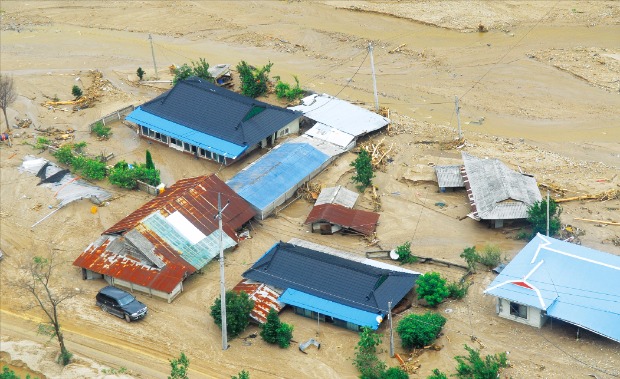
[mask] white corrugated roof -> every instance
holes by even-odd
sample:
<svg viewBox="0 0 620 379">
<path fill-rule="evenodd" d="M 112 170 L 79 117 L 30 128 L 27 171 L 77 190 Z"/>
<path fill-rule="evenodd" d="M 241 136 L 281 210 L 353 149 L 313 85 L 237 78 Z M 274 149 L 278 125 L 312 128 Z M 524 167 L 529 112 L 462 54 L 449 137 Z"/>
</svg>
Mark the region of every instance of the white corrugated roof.
<svg viewBox="0 0 620 379">
<path fill-rule="evenodd" d="M 314 94 L 302 99 L 302 105 L 291 107 L 289 109 L 303 112 L 305 117 L 321 123 L 353 136 L 358 137 L 368 133 L 382 128 L 389 124 L 390 120 L 364 108 L 355 105 L 343 100 L 324 94 Z"/>
<path fill-rule="evenodd" d="M 341 186 L 337 186 L 323 189 L 319 195 L 315 203 L 315 206 L 323 204 L 338 204 L 348 208 L 353 208 L 359 196 L 360 195 Z"/>
<path fill-rule="evenodd" d="M 339 146 L 346 148 L 355 140 L 355 136 L 346 133 L 337 129 L 324 124 L 319 122 L 317 122 L 312 128 L 305 133 L 307 135 L 324 140 Z"/>
</svg>

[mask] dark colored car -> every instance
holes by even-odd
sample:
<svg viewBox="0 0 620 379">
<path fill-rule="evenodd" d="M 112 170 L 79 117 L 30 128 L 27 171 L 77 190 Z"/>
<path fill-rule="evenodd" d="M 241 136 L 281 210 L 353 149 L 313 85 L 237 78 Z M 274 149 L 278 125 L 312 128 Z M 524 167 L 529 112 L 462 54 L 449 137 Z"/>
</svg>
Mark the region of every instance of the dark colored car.
<svg viewBox="0 0 620 379">
<path fill-rule="evenodd" d="M 146 316 L 148 310 L 146 306 L 135 298 L 132 294 L 118 288 L 112 286 L 108 286 L 101 289 L 96 296 L 96 305 L 100 307 L 103 310 L 124 319 L 128 322 L 140 319 Z"/>
</svg>

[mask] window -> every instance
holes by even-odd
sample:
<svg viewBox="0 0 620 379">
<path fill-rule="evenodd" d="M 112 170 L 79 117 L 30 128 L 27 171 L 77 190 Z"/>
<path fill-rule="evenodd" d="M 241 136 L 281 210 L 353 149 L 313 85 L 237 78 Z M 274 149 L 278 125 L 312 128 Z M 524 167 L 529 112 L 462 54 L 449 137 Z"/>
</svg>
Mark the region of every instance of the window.
<svg viewBox="0 0 620 379">
<path fill-rule="evenodd" d="M 195 154 L 197 153 L 197 147 L 193 145 L 191 145 L 191 152 Z"/>
<path fill-rule="evenodd" d="M 527 306 L 520 304 L 512 302 L 510 302 L 510 314 L 517 317 L 527 319 Z"/>
<path fill-rule="evenodd" d="M 148 137 L 149 129 L 147 127 L 143 126 L 142 127 L 142 133 L 143 135 L 147 135 Z"/>
<path fill-rule="evenodd" d="M 186 151 L 190 151 L 190 144 L 189 144 L 185 142 L 184 143 L 184 150 Z"/>
</svg>

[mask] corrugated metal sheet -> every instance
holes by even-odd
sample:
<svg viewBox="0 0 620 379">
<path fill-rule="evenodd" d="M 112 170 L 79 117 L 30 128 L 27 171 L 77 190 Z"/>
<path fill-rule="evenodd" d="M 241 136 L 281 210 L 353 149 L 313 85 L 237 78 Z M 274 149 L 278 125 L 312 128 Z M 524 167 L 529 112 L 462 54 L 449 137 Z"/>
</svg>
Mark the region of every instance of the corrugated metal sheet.
<svg viewBox="0 0 620 379">
<path fill-rule="evenodd" d="M 334 158 L 320 151 L 309 143 L 300 143 L 298 138 L 277 146 L 269 152 L 242 170 L 227 182 L 229 186 L 252 205 L 261 218 L 267 217 L 277 205 L 279 205 L 292 196 L 297 188 L 314 177 Z"/>
<path fill-rule="evenodd" d="M 302 105 L 291 107 L 290 109 L 303 112 L 304 116 L 328 126 L 353 136 L 358 137 L 368 133 L 382 128 L 389 124 L 390 120 L 373 112 L 355 105 L 343 100 L 324 94 L 314 94 L 302 99 Z"/>
<path fill-rule="evenodd" d="M 577 325 L 614 340 L 620 343 L 620 261 L 620 257 L 578 245 L 537 234 L 513 259 L 501 272 L 485 291 L 485 293 L 539 309 L 546 310 L 547 316 L 559 319 Z"/>
<path fill-rule="evenodd" d="M 234 230 L 238 229 L 256 214 L 247 202 L 241 198 L 225 183 L 214 174 L 207 176 L 202 176 L 179 180 L 164 192 L 139 208 L 104 232 L 104 234 L 121 234 L 133 228 L 146 217 L 157 210 L 163 210 L 167 215 L 179 210 L 196 227 L 207 236 L 218 228 L 218 222 L 213 218 L 217 213 L 217 197 L 220 192 L 222 205 L 230 202 L 223 215 L 223 229 L 232 239 L 237 240 Z"/>
<path fill-rule="evenodd" d="M 329 142 L 348 150 L 353 147 L 356 137 L 339 130 L 318 122 L 309 130 L 305 134 L 310 136 L 314 138 L 321 139 Z"/>
<path fill-rule="evenodd" d="M 277 291 L 262 283 L 258 283 L 247 279 L 242 279 L 232 290 L 238 293 L 243 292 L 247 293 L 254 302 L 254 307 L 249 316 L 261 324 L 264 324 L 270 309 L 273 308 L 279 313 L 285 305 L 278 300 L 280 293 Z"/>
<path fill-rule="evenodd" d="M 435 170 L 438 182 L 438 186 L 441 188 L 457 188 L 465 186 L 463 180 L 460 170 L 461 166 L 457 165 L 448 165 L 444 166 L 435 166 Z"/>
<path fill-rule="evenodd" d="M 347 208 L 353 208 L 359 196 L 356 192 L 351 191 L 341 186 L 336 186 L 322 189 L 315 203 L 315 206 L 325 204 L 338 204 L 343 206 Z"/>
<path fill-rule="evenodd" d="M 367 235 L 371 235 L 376 229 L 379 217 L 379 213 L 350 209 L 338 204 L 321 204 L 323 205 L 314 206 L 307 218 L 305 224 L 321 222 L 327 222 L 332 224 L 339 225 L 345 228 Z"/>
<path fill-rule="evenodd" d="M 480 159 L 463 152 L 464 169 L 465 175 L 464 181 L 473 210 L 481 219 L 490 220 L 522 219 L 527 218 L 527 210 L 534 203 L 543 200 L 534 178 L 516 172 L 510 169 L 497 159 Z"/>
</svg>

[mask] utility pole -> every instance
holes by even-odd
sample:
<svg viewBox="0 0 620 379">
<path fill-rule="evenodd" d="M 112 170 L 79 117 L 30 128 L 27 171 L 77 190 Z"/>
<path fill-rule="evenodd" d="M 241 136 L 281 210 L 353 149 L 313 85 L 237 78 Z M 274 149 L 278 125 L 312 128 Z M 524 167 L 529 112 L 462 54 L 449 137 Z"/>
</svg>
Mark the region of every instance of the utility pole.
<svg viewBox="0 0 620 379">
<path fill-rule="evenodd" d="M 370 57 L 371 67 L 372 71 L 373 89 L 374 93 L 375 111 L 378 112 L 379 110 L 379 106 L 377 88 L 375 72 L 374 64 L 373 49 L 372 43 L 369 43 L 369 48 L 368 46 Z"/>
<path fill-rule="evenodd" d="M 155 73 L 155 79 L 158 79 L 158 74 L 157 67 L 155 59 L 154 51 L 153 46 L 153 42 L 151 34 L 149 34 L 149 37 L 152 54 L 153 61 Z"/>
<path fill-rule="evenodd" d="M 222 214 L 225 209 L 229 204 L 229 200 L 225 207 L 221 209 L 221 196 L 218 192 L 218 214 L 214 217 L 218 219 L 219 233 L 219 252 L 220 274 L 221 300 L 221 310 L 222 332 L 222 349 L 226 351 L 228 347 L 227 338 L 227 330 L 226 307 L 226 297 L 225 278 L 224 265 L 223 242 L 222 238 L 223 234 L 222 223 Z"/>
<path fill-rule="evenodd" d="M 549 200 L 550 202 L 549 195 L 550 194 L 549 190 L 547 190 L 546 209 L 547 214 L 546 223 L 546 236 L 549 236 L 549 225 L 550 221 L 549 208 Z"/>
<path fill-rule="evenodd" d="M 460 111 L 459 100 L 457 96 L 455 96 L 455 108 L 457 117 L 458 129 L 458 137 L 460 141 L 462 139 L 462 135 L 460 119 Z"/>
<path fill-rule="evenodd" d="M 388 317 L 390 325 L 390 357 L 394 357 L 394 343 L 393 336 L 392 319 L 391 306 L 392 302 L 390 300 L 388 303 Z"/>
</svg>

